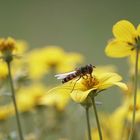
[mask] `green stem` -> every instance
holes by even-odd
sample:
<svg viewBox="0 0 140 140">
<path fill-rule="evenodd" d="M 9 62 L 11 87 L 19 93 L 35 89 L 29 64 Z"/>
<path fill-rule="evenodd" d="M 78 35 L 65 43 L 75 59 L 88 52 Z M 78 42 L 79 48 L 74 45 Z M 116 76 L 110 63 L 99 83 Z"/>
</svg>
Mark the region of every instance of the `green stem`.
<svg viewBox="0 0 140 140">
<path fill-rule="evenodd" d="M 24 140 L 22 131 L 21 126 L 19 114 L 16 101 L 15 92 L 12 78 L 11 71 L 10 62 L 7 62 L 8 70 L 9 81 L 12 94 L 12 98 L 13 102 L 16 115 L 16 118 L 18 130 L 19 134 L 20 140 Z"/>
<path fill-rule="evenodd" d="M 138 79 L 138 63 L 139 53 L 139 49 L 140 48 L 136 47 L 136 57 L 135 66 L 135 70 L 134 85 L 134 102 L 133 100 L 134 104 L 133 111 L 132 121 L 130 133 L 129 138 L 129 140 L 132 140 L 135 126 L 135 122 L 136 110 L 136 105 L 137 93 Z"/>
<path fill-rule="evenodd" d="M 86 106 L 85 108 L 86 112 L 86 117 L 87 123 L 88 135 L 88 139 L 91 140 L 92 140 L 91 137 L 91 131 L 90 127 L 89 114 L 89 107 Z"/>
<path fill-rule="evenodd" d="M 94 108 L 95 116 L 97 124 L 98 131 L 100 140 L 102 140 L 102 134 L 99 120 L 97 111 L 95 102 L 94 97 L 91 97 L 93 108 Z"/>
</svg>

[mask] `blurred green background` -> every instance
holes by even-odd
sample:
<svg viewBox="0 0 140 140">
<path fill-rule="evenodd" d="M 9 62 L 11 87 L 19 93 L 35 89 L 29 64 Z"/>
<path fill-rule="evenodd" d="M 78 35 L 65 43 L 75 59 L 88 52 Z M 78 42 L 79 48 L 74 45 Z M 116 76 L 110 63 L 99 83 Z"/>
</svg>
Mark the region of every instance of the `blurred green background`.
<svg viewBox="0 0 140 140">
<path fill-rule="evenodd" d="M 140 16 L 139 12 L 140 6 L 140 1 L 136 0 L 104 0 L 106 1 L 97 0 L 37 0 L 1 0 L 0 3 L 0 37 L 4 37 L 11 36 L 17 39 L 23 39 L 27 41 L 31 47 L 42 47 L 48 45 L 57 45 L 63 47 L 66 51 L 70 51 L 79 52 L 84 55 L 86 59 L 85 63 L 91 63 L 95 65 L 103 65 L 114 64 L 118 67 L 119 73 L 124 76 L 124 82 L 130 77 L 125 72 L 128 68 L 126 61 L 126 59 L 113 59 L 109 58 L 105 55 L 104 50 L 108 40 L 113 37 L 112 32 L 112 27 L 117 21 L 122 19 L 126 19 L 130 21 L 136 25 L 140 23 Z M 110 89 L 103 94 L 99 96 L 97 100 L 101 101 L 103 104 L 99 108 L 100 110 L 109 111 L 113 111 L 117 105 L 119 105 L 121 97 L 121 94 L 118 88 L 114 88 Z"/>
<path fill-rule="evenodd" d="M 23 39 L 27 41 L 31 47 L 40 47 L 48 45 L 57 45 L 63 47 L 67 51 L 74 51 L 82 53 L 86 59 L 86 63 L 91 63 L 95 65 L 113 64 L 117 65 L 119 69 L 119 73 L 124 76 L 124 80 L 127 80 L 128 76 L 125 74 L 125 70 L 128 68 L 125 59 L 113 59 L 109 58 L 105 55 L 104 50 L 108 40 L 113 37 L 112 32 L 112 27 L 118 20 L 125 19 L 129 20 L 136 25 L 139 23 L 140 15 L 138 14 L 139 12 L 140 1 L 136 0 L 108 0 L 104 1 L 98 0 L 43 0 L 39 1 L 35 0 L 26 0 L 22 1 L 16 0 L 0 0 L 0 37 L 4 37 L 11 36 L 17 39 Z M 102 101 L 104 105 L 100 108 L 113 110 L 116 105 L 120 103 L 115 101 L 117 97 L 119 102 L 120 97 L 118 93 L 112 93 L 110 89 L 110 92 L 99 97 Z M 114 98 L 115 102 L 105 102 L 109 98 Z"/>
</svg>

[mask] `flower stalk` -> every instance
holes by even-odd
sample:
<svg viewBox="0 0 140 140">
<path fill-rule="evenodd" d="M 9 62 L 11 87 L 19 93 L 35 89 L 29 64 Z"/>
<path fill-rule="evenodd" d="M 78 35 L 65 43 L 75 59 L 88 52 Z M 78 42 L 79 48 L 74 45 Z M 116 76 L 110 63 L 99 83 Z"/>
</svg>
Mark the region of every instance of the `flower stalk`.
<svg viewBox="0 0 140 140">
<path fill-rule="evenodd" d="M 90 120 L 89 119 L 89 106 L 87 106 L 85 107 L 86 115 L 87 125 L 88 135 L 88 139 L 91 140 L 92 140 L 91 135 Z"/>
<path fill-rule="evenodd" d="M 102 140 L 102 135 L 101 128 L 98 115 L 96 106 L 94 96 L 91 96 L 92 103 L 95 114 L 95 116 L 97 124 L 98 131 L 100 140 Z"/>
<path fill-rule="evenodd" d="M 139 46 L 137 46 L 136 49 L 136 56 L 135 65 L 135 69 L 134 84 L 134 97 L 133 104 L 134 102 L 133 112 L 132 121 L 130 133 L 129 138 L 129 140 L 132 140 L 135 126 L 135 122 L 136 110 L 136 106 L 137 94 L 138 80 L 138 67 L 139 53 Z"/>
<path fill-rule="evenodd" d="M 16 100 L 14 87 L 12 78 L 11 71 L 10 62 L 12 61 L 6 61 L 8 69 L 8 73 L 10 86 L 12 94 L 12 98 L 14 106 L 16 117 L 17 124 L 19 136 L 20 138 L 20 140 L 24 140 L 21 126 L 19 114 L 17 105 Z"/>
</svg>

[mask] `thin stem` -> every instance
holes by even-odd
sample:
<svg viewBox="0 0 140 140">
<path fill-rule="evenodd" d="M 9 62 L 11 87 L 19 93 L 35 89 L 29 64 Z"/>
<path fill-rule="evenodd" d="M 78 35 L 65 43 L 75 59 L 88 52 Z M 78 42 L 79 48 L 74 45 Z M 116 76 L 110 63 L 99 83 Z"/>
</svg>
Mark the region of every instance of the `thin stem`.
<svg viewBox="0 0 140 140">
<path fill-rule="evenodd" d="M 89 107 L 85 107 L 86 113 L 87 126 L 88 132 L 88 139 L 91 140 L 92 140 L 91 137 L 91 131 L 90 127 L 89 114 Z"/>
<path fill-rule="evenodd" d="M 93 108 L 94 108 L 95 116 L 97 124 L 98 131 L 100 140 L 102 140 L 102 134 L 99 120 L 97 111 L 95 102 L 94 97 L 91 97 Z"/>
<path fill-rule="evenodd" d="M 16 101 L 15 92 L 12 78 L 11 71 L 10 62 L 7 62 L 8 70 L 9 81 L 12 94 L 12 98 L 13 102 L 16 115 L 16 118 L 18 130 L 19 134 L 20 140 L 24 140 L 22 131 L 21 126 L 19 114 Z"/>
<path fill-rule="evenodd" d="M 134 102 L 133 100 L 134 104 L 133 111 L 132 121 L 130 133 L 129 138 L 129 140 L 132 140 L 135 126 L 135 121 L 136 109 L 136 105 L 137 93 L 138 79 L 138 63 L 139 53 L 139 49 L 140 48 L 136 47 L 136 57 L 135 66 L 135 70 L 134 85 Z"/>
</svg>

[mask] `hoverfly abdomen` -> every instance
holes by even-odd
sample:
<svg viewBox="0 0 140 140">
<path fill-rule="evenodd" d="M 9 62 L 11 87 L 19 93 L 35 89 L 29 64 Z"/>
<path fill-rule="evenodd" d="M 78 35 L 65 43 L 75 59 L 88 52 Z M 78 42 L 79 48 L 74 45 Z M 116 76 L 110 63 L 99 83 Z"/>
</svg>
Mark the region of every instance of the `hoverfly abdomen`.
<svg viewBox="0 0 140 140">
<path fill-rule="evenodd" d="M 77 77 L 76 73 L 72 73 L 74 74 L 70 74 L 62 80 L 62 83 L 65 83 Z"/>
</svg>

